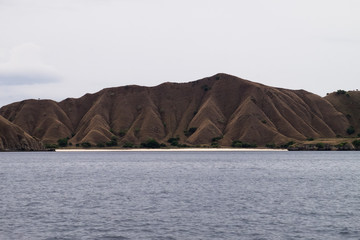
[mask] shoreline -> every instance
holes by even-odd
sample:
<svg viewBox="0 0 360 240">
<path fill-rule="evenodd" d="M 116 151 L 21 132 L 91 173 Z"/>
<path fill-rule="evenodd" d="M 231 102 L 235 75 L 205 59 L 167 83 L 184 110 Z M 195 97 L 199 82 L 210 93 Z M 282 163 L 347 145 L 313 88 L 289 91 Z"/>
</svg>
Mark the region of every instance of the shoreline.
<svg viewBox="0 0 360 240">
<path fill-rule="evenodd" d="M 55 149 L 55 152 L 286 152 L 289 150 L 285 149 L 258 149 L 252 148 L 244 149 L 246 148 L 241 149 L 227 148 L 186 148 L 182 149 Z"/>
</svg>

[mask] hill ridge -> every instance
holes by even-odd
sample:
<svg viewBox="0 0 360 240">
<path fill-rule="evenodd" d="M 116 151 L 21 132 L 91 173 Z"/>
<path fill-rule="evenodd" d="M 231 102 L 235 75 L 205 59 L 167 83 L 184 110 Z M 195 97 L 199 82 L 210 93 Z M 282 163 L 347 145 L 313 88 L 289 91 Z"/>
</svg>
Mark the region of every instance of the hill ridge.
<svg viewBox="0 0 360 240">
<path fill-rule="evenodd" d="M 45 143 L 56 143 L 58 139 L 67 138 L 74 145 L 88 142 L 94 145 L 99 144 L 106 144 L 116 138 L 119 144 L 129 143 L 138 144 L 152 138 L 160 142 L 166 143 L 169 138 L 179 138 L 181 143 L 191 145 L 210 145 L 213 138 L 220 138 L 219 143 L 224 146 L 230 146 L 233 141 L 237 140 L 256 144 L 262 146 L 269 144 L 279 144 L 294 140 L 302 141 L 308 138 L 334 138 L 338 135 L 345 136 L 350 123 L 346 116 L 332 105 L 327 99 L 303 90 L 294 90 L 272 87 L 242 79 L 228 74 L 220 73 L 213 76 L 185 83 L 175 83 L 167 82 L 151 87 L 147 87 L 135 85 L 107 88 L 91 94 L 86 94 L 79 98 L 68 98 L 59 102 L 51 100 L 27 100 L 10 104 L 1 108 L 0 115 L 22 128 L 32 136 L 38 138 Z M 191 133 L 187 132 L 192 128 L 197 130 Z"/>
</svg>

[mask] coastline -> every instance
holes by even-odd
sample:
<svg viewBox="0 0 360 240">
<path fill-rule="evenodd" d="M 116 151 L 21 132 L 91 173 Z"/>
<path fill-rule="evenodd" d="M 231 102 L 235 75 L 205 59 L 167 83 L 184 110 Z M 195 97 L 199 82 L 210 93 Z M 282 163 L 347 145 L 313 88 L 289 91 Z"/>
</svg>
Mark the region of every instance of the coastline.
<svg viewBox="0 0 360 240">
<path fill-rule="evenodd" d="M 286 149 L 261 149 L 249 148 L 245 149 L 245 148 L 240 149 L 234 148 L 186 148 L 182 149 L 55 149 L 55 152 L 282 152 L 289 151 Z"/>
</svg>

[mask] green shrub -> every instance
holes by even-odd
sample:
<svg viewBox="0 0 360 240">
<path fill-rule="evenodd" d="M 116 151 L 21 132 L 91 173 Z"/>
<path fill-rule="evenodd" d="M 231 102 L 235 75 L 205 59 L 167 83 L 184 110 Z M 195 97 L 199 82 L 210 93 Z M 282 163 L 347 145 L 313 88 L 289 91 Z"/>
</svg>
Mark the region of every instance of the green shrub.
<svg viewBox="0 0 360 240">
<path fill-rule="evenodd" d="M 190 146 L 186 144 L 179 144 L 178 147 L 183 148 L 188 148 Z"/>
<path fill-rule="evenodd" d="M 345 146 L 347 143 L 348 142 L 342 142 L 338 144 L 337 143 L 336 147 L 340 148 Z"/>
<path fill-rule="evenodd" d="M 134 144 L 130 142 L 125 142 L 123 145 L 124 148 L 133 148 L 134 146 Z"/>
<path fill-rule="evenodd" d="M 282 148 L 286 149 L 290 147 L 292 145 L 296 143 L 293 141 L 289 141 L 288 143 L 280 145 L 280 148 Z"/>
<path fill-rule="evenodd" d="M 346 131 L 348 135 L 350 135 L 354 133 L 355 131 L 354 127 L 352 126 L 350 126 Z"/>
<path fill-rule="evenodd" d="M 324 143 L 316 143 L 316 145 L 315 146 L 319 149 L 324 149 L 325 145 Z"/>
<path fill-rule="evenodd" d="M 108 142 L 106 142 L 106 146 L 110 147 L 113 146 L 117 146 L 118 145 L 117 138 L 116 136 L 112 136 L 110 141 Z"/>
<path fill-rule="evenodd" d="M 220 136 L 212 138 L 212 141 L 210 147 L 216 148 L 220 147 L 218 140 L 219 142 L 223 137 L 224 136 Z"/>
<path fill-rule="evenodd" d="M 264 145 L 268 148 L 273 148 L 271 149 L 276 148 L 276 145 L 274 143 L 272 143 Z"/>
<path fill-rule="evenodd" d="M 311 137 L 310 137 L 305 140 L 309 141 L 313 141 L 315 139 Z"/>
<path fill-rule="evenodd" d="M 179 137 L 173 138 L 174 137 L 170 138 L 167 140 L 168 144 L 169 142 L 171 146 L 178 146 L 179 143 L 177 142 L 181 139 Z"/>
<path fill-rule="evenodd" d="M 218 136 L 218 137 L 211 138 L 213 139 L 210 141 L 214 142 L 217 142 L 223 138 L 222 136 Z"/>
<path fill-rule="evenodd" d="M 82 142 L 81 145 L 83 148 L 90 148 L 92 146 L 91 143 L 87 142 Z"/>
<path fill-rule="evenodd" d="M 103 143 L 99 143 L 96 145 L 98 148 L 102 148 L 105 147 L 105 144 Z"/>
<path fill-rule="evenodd" d="M 342 89 L 338 90 L 337 90 L 336 94 L 339 95 L 345 94 L 348 93 L 344 90 L 340 90 Z"/>
<path fill-rule="evenodd" d="M 352 142 L 354 146 L 356 149 L 360 149 L 360 140 L 358 139 L 356 140 L 355 140 Z"/>
<path fill-rule="evenodd" d="M 66 147 L 68 144 L 68 138 L 61 138 L 63 139 L 58 139 L 58 141 L 57 142 L 59 147 Z"/>
<path fill-rule="evenodd" d="M 204 86 L 203 84 L 201 88 L 205 91 L 207 91 L 211 89 L 211 87 L 209 87 L 209 86 L 205 84 Z"/>
<path fill-rule="evenodd" d="M 256 144 L 244 143 L 242 143 L 242 148 L 255 148 L 258 146 Z"/>
<path fill-rule="evenodd" d="M 190 136 L 198 129 L 196 127 L 193 127 L 189 128 L 190 129 L 184 131 L 185 136 L 189 137 Z"/>
<path fill-rule="evenodd" d="M 242 142 L 237 140 L 233 141 L 231 146 L 235 148 L 241 148 L 242 146 Z"/>
<path fill-rule="evenodd" d="M 124 137 L 126 135 L 127 131 L 125 130 L 121 130 L 120 129 L 119 134 L 120 137 Z"/>
<path fill-rule="evenodd" d="M 349 143 L 345 142 L 343 142 L 335 146 L 339 149 L 337 150 L 352 150 L 352 149 Z"/>
<path fill-rule="evenodd" d="M 54 149 L 60 147 L 56 144 L 46 144 L 43 146 L 47 149 Z"/>
<path fill-rule="evenodd" d="M 256 148 L 257 146 L 256 144 L 252 144 L 239 141 L 240 140 L 237 140 L 233 141 L 231 146 L 235 148 Z"/>
<path fill-rule="evenodd" d="M 146 148 L 159 148 L 161 147 L 159 143 L 154 139 L 151 138 L 149 139 L 144 143 L 145 142 L 141 143 L 141 147 Z"/>
</svg>

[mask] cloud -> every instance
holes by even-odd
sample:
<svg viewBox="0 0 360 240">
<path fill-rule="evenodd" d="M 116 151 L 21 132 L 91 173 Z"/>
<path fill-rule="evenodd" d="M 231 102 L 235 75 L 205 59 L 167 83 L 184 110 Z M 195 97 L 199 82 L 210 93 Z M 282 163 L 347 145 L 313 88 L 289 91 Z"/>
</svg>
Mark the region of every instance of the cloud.
<svg viewBox="0 0 360 240">
<path fill-rule="evenodd" d="M 28 43 L 17 46 L 10 51 L 10 56 L 9 60 L 4 63 L 0 63 L 0 85 L 24 85 L 43 84 L 56 82 L 60 80 L 60 77 L 58 73 L 55 68 L 45 63 L 41 54 L 42 50 L 39 46 L 31 43 Z"/>
<path fill-rule="evenodd" d="M 27 85 L 40 84 L 44 84 L 58 81 L 58 79 L 52 76 L 40 75 L 42 74 L 34 73 L 25 74 L 17 73 L 10 73 L 8 74 L 4 73 L 0 73 L 0 85 Z"/>
</svg>

